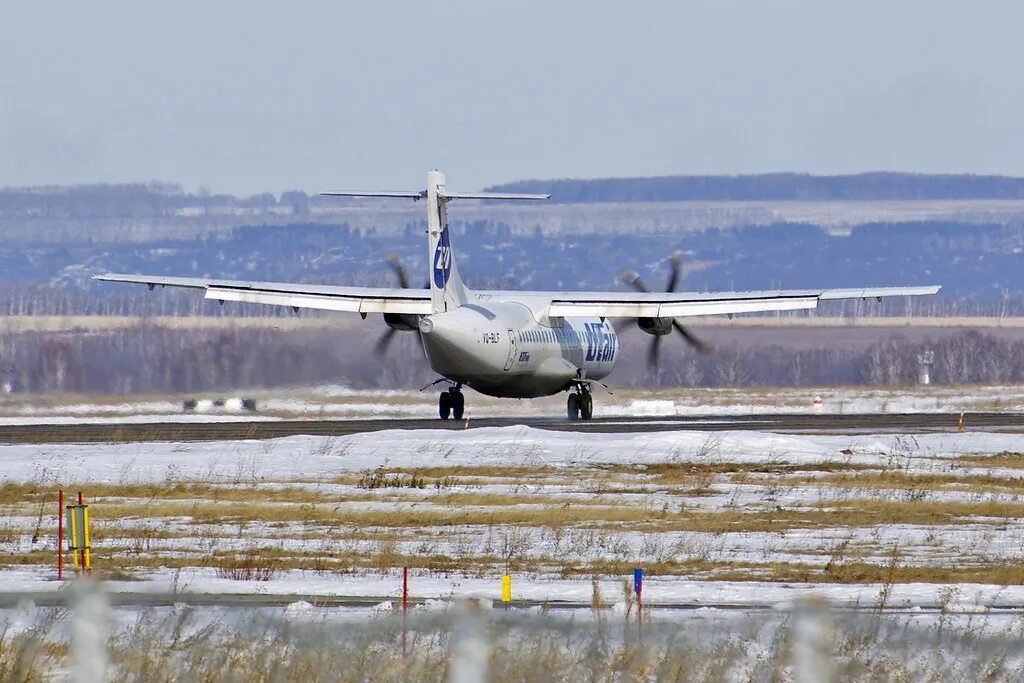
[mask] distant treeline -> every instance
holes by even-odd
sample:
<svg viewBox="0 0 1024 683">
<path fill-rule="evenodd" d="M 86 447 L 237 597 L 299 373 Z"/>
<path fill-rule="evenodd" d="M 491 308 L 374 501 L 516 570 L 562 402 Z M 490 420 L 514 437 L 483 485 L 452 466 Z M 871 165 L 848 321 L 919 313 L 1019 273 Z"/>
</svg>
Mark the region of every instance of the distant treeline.
<svg viewBox="0 0 1024 683">
<path fill-rule="evenodd" d="M 755 345 L 744 348 L 734 344 L 715 349 L 712 353 L 674 359 L 654 377 L 637 375 L 634 386 L 645 386 L 740 387 L 747 386 L 831 386 L 860 384 L 874 386 L 905 386 L 918 383 L 920 370 L 919 357 L 930 351 L 934 362 L 930 369 L 931 381 L 936 384 L 956 385 L 980 383 L 1016 383 L 1024 381 L 1024 342 L 1001 339 L 991 334 L 971 330 L 955 333 L 938 339 L 915 342 L 898 335 L 889 336 L 862 350 L 825 346 L 809 349 L 793 349 L 777 345 Z"/>
<path fill-rule="evenodd" d="M 300 191 L 286 191 L 277 196 L 271 193 L 261 193 L 245 197 L 205 192 L 187 193 L 178 184 L 153 182 L 124 184 L 88 184 L 69 186 L 50 186 L 15 188 L 0 188 L 0 217 L 89 218 L 138 218 L 163 217 L 188 212 L 195 214 L 226 212 L 235 212 L 257 214 L 275 211 L 288 214 L 309 212 L 310 206 L 326 200 L 315 195 L 310 196 Z"/>
<path fill-rule="evenodd" d="M 677 289 L 694 292 L 942 284 L 941 296 L 917 300 L 910 309 L 902 298 L 883 302 L 886 311 L 899 315 L 1019 315 L 1024 294 L 1024 227 L 935 221 L 891 224 L 871 223 L 852 227 L 848 235 L 836 237 L 813 225 L 791 224 L 651 234 L 547 235 L 542 232 L 512 236 L 506 224 L 481 222 L 451 224 L 461 272 L 473 289 L 498 289 L 620 291 L 625 287 L 615 279 L 622 269 L 636 270 L 653 290 L 667 285 L 669 253 L 683 251 L 683 270 Z M 134 313 L 136 303 L 193 314 L 193 307 L 184 304 L 202 299 L 194 292 L 186 292 L 181 304 L 169 302 L 173 289 L 148 292 L 145 288 L 92 281 L 93 273 L 112 272 L 343 285 L 396 286 L 398 281 L 383 257 L 391 251 L 401 258 L 415 286 L 422 286 L 428 269 L 421 226 L 411 222 L 403 235 L 380 236 L 372 229 L 299 223 L 289 226 L 242 226 L 218 237 L 162 240 L 144 243 L 24 246 L 0 244 L 0 308 L 11 314 L 54 312 L 76 314 L 114 310 Z M 867 307 L 844 308 L 854 315 Z"/>
<path fill-rule="evenodd" d="M 986 175 L 871 172 L 851 175 L 822 176 L 794 173 L 727 176 L 704 175 L 631 178 L 536 180 L 518 181 L 487 188 L 492 191 L 549 192 L 555 202 L 641 202 L 751 200 L 908 200 L 943 199 L 1024 199 L 1024 178 Z M 161 217 L 184 213 L 264 213 L 303 214 L 318 206 L 338 206 L 338 201 L 294 190 L 276 194 L 265 192 L 245 197 L 201 191 L 188 194 L 177 183 L 146 183 L 0 188 L 0 217 L 134 218 Z"/>
<path fill-rule="evenodd" d="M 671 202 L 675 201 L 862 200 L 1000 199 L 1024 199 L 1024 179 L 1004 176 L 957 174 L 923 174 L 888 172 L 869 172 L 850 175 L 820 176 L 796 173 L 775 173 L 754 175 L 720 176 L 707 175 L 593 179 L 525 180 L 489 187 L 488 191 L 550 193 L 553 201 L 563 203 L 600 202 Z"/>
<path fill-rule="evenodd" d="M 382 325 L 356 332 L 358 342 L 339 344 L 339 332 L 330 328 L 311 330 L 286 330 L 270 328 L 225 328 L 217 330 L 173 330 L 142 324 L 135 327 L 103 332 L 38 333 L 0 333 L 0 379 L 11 382 L 18 393 L 185 393 L 340 384 L 361 388 L 420 388 L 436 377 L 427 364 L 414 334 L 400 334 L 383 360 L 370 354 L 367 341 Z M 640 387 L 677 385 L 699 387 L 881 385 L 907 385 L 917 383 L 919 353 L 933 352 L 932 381 L 941 384 L 1024 382 L 1024 342 L 1002 339 L 990 334 L 971 331 L 951 334 L 932 341 L 914 342 L 895 335 L 862 350 L 828 347 L 797 349 L 770 344 L 744 346 L 723 345 L 706 354 L 666 353 L 659 373 L 645 372 L 643 347 L 629 347 L 618 382 Z"/>
</svg>

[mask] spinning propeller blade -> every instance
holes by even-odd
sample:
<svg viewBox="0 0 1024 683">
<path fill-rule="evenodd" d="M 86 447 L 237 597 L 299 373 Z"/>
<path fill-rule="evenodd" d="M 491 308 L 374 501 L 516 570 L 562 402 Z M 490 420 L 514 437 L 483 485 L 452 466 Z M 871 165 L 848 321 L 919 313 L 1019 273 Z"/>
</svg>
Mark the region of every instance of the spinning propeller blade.
<svg viewBox="0 0 1024 683">
<path fill-rule="evenodd" d="M 391 267 L 397 278 L 402 289 L 406 289 L 410 288 L 407 272 L 397 255 L 393 252 L 390 252 L 385 255 L 385 260 Z M 374 353 L 379 357 L 383 357 L 386 353 L 392 341 L 397 330 L 392 327 L 389 327 L 379 338 L 375 346 Z M 429 288 L 429 281 L 424 284 L 423 289 Z"/>
<path fill-rule="evenodd" d="M 706 353 L 711 350 L 711 346 L 702 341 L 682 325 L 677 319 L 673 319 L 672 326 L 690 346 L 700 353 Z M 682 252 L 676 251 L 669 256 L 671 271 L 665 292 L 675 292 L 681 274 Z M 645 293 L 650 291 L 635 271 L 625 270 L 619 276 L 619 280 L 632 287 L 637 291 Z M 651 342 L 648 354 L 648 367 L 653 372 L 659 369 L 661 336 L 656 335 Z"/>
</svg>

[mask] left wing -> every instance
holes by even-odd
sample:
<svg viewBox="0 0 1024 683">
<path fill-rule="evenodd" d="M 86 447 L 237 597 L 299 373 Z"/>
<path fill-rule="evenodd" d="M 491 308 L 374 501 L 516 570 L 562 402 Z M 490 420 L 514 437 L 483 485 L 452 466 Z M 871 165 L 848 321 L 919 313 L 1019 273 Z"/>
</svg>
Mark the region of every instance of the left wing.
<svg viewBox="0 0 1024 683">
<path fill-rule="evenodd" d="M 595 293 L 591 292 L 480 292 L 496 301 L 518 297 L 544 298 L 550 301 L 549 315 L 554 317 L 575 316 L 665 318 L 812 309 L 822 300 L 881 298 L 888 296 L 918 296 L 938 293 L 940 286 L 920 286 L 916 287 L 889 287 L 854 289 L 787 290 L 706 293 L 680 292 L 658 293 L 636 292 Z"/>
<path fill-rule="evenodd" d="M 205 290 L 205 298 L 211 300 L 240 302 L 349 312 L 374 313 L 428 314 L 432 312 L 429 290 L 336 286 L 224 280 L 201 278 L 167 277 L 140 275 L 107 274 L 94 276 L 95 280 L 146 284 L 152 289 L 156 286 L 170 286 Z"/>
</svg>

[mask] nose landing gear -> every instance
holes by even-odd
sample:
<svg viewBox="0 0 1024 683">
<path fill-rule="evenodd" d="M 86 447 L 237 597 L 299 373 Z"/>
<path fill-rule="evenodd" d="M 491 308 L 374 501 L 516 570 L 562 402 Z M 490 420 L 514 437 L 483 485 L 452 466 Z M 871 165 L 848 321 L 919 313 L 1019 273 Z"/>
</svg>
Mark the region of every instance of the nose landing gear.
<svg viewBox="0 0 1024 683">
<path fill-rule="evenodd" d="M 464 396 L 461 391 L 461 384 L 455 384 L 446 391 L 440 393 L 438 403 L 439 411 L 439 415 L 442 420 L 448 420 L 450 417 L 456 420 L 461 420 L 464 414 L 465 402 Z"/>
<path fill-rule="evenodd" d="M 567 400 L 567 416 L 569 420 L 588 420 L 592 419 L 593 409 L 593 400 L 588 386 L 582 383 L 576 385 L 576 394 L 570 390 Z"/>
</svg>

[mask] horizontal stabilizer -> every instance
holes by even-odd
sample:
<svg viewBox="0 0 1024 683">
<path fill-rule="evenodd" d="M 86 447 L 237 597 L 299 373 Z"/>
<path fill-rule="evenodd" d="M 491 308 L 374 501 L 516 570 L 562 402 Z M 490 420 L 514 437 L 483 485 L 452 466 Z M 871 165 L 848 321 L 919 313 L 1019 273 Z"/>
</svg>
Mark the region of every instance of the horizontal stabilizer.
<svg viewBox="0 0 1024 683">
<path fill-rule="evenodd" d="M 466 193 L 459 193 L 447 192 L 443 195 L 448 199 L 482 199 L 505 200 L 545 200 L 550 198 L 550 194 L 509 193 L 494 193 L 488 192 Z"/>
<path fill-rule="evenodd" d="M 390 198 L 410 198 L 416 200 L 421 199 L 426 197 L 426 191 L 328 191 L 318 193 L 323 196 L 371 197 Z"/>
<path fill-rule="evenodd" d="M 502 200 L 544 200 L 549 198 L 550 194 L 502 193 L 479 192 L 471 193 L 458 193 L 446 192 L 438 195 L 448 200 L 459 199 Z M 417 200 L 427 198 L 427 191 L 341 191 L 319 192 L 323 196 L 339 196 L 377 198 L 403 198 Z"/>
</svg>

